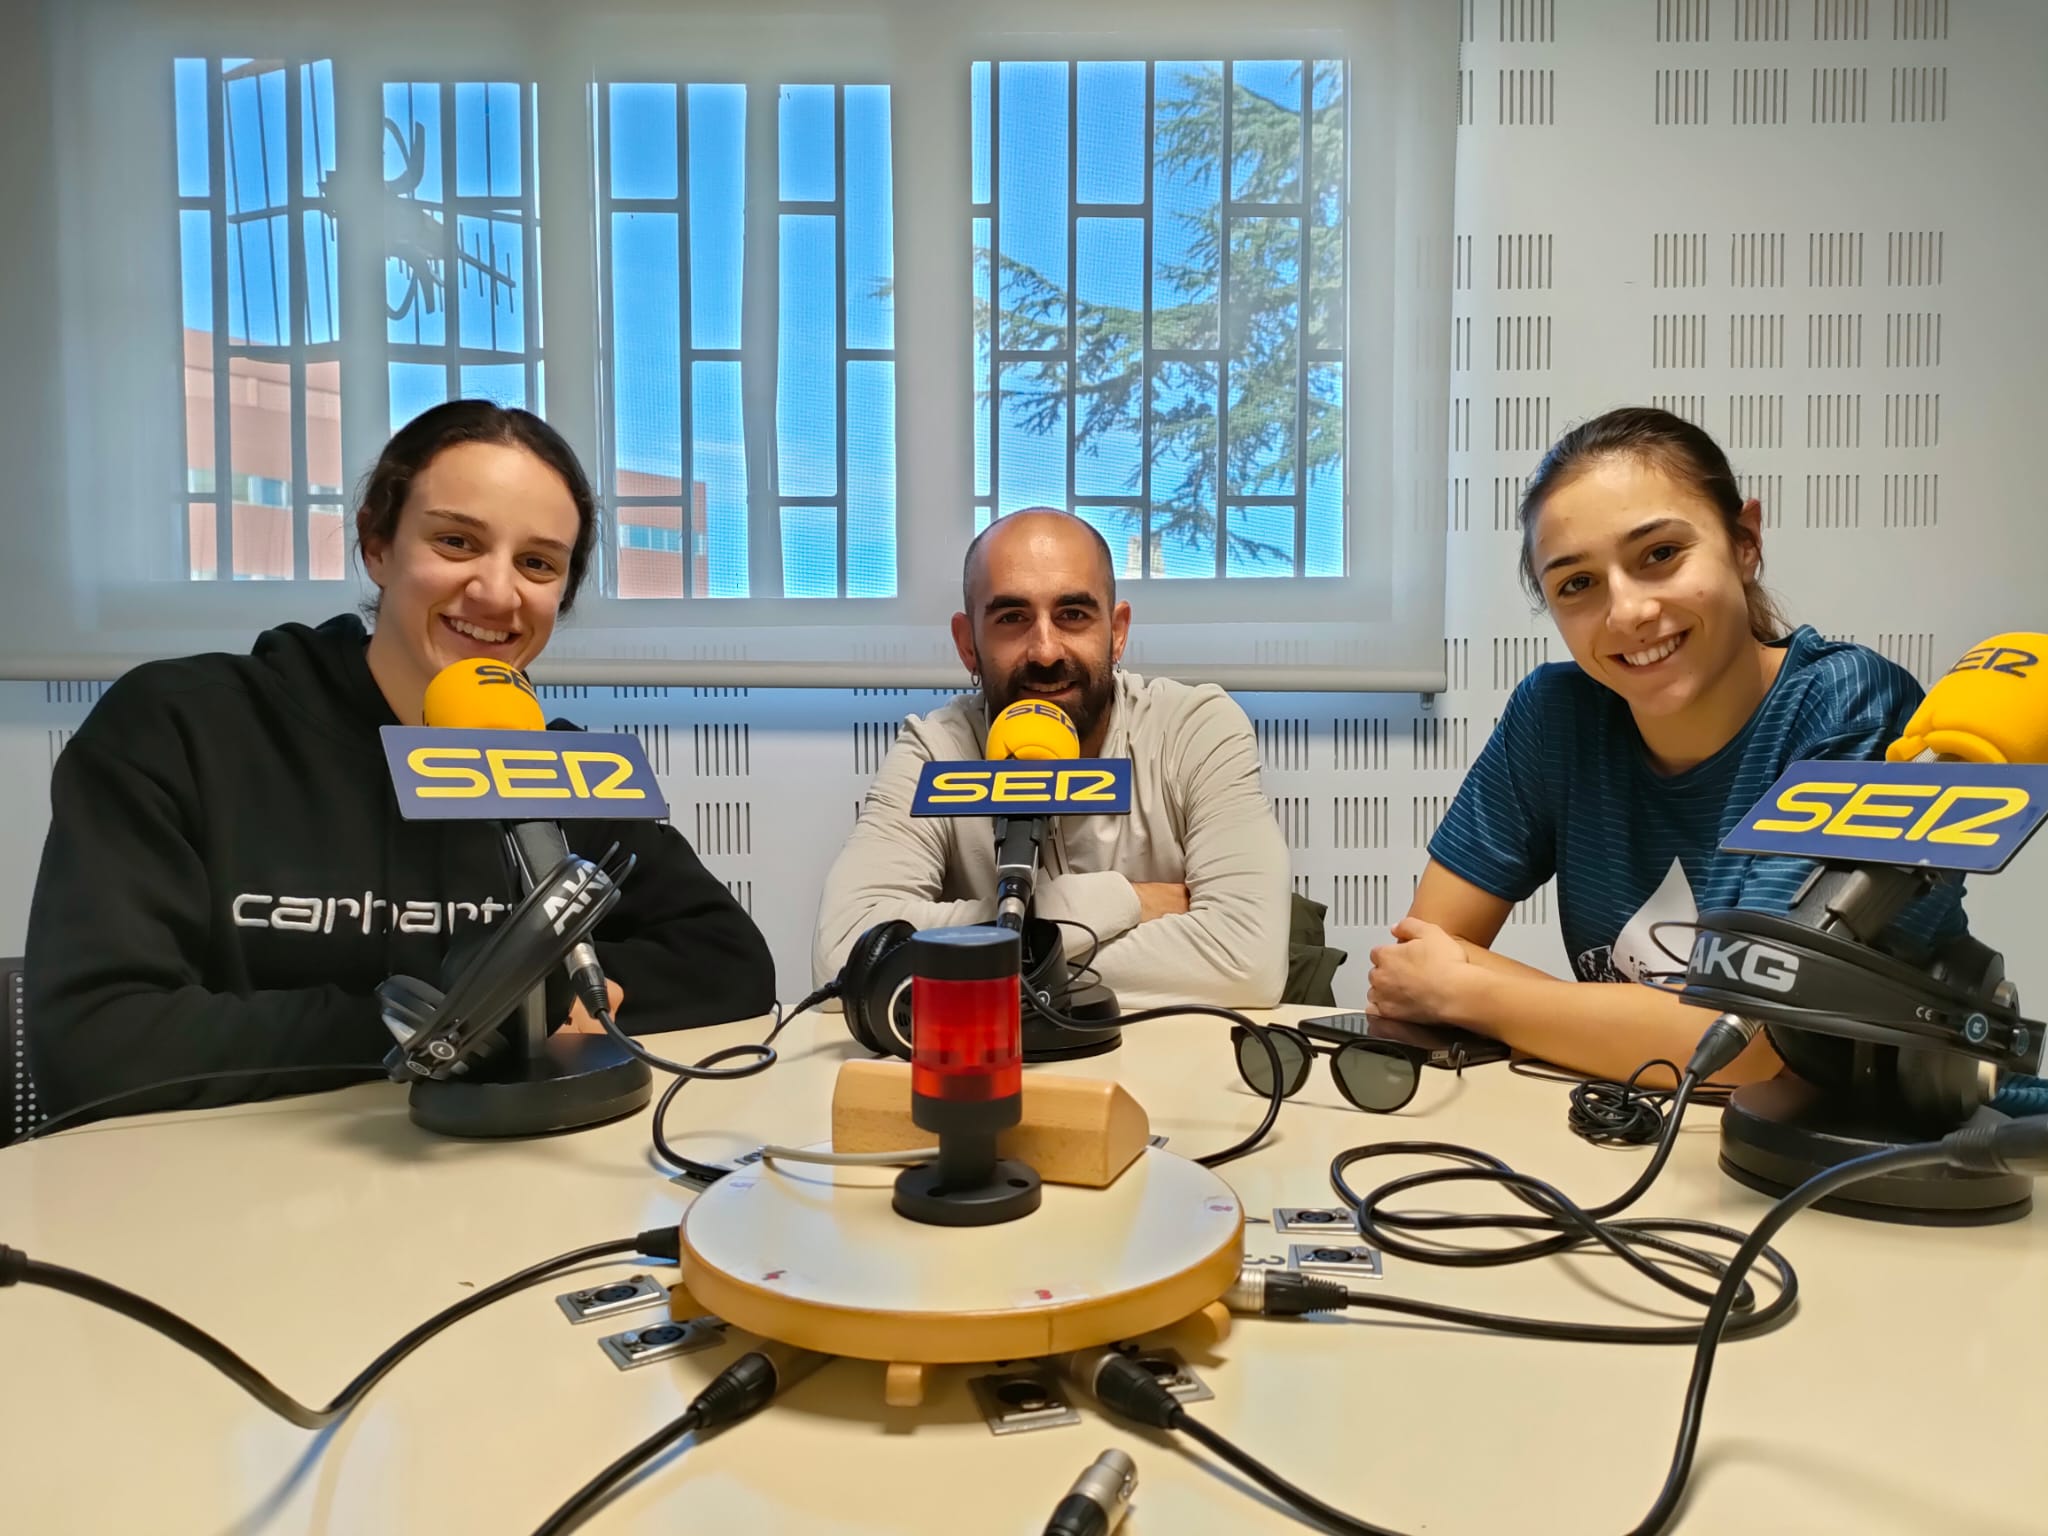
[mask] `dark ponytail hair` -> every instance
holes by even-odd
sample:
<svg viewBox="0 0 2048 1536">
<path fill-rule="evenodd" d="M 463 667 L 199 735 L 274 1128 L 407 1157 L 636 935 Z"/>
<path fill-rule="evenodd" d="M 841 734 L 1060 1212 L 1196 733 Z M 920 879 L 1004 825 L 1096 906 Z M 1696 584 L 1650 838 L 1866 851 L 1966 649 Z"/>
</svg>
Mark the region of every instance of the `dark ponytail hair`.
<svg viewBox="0 0 2048 1536">
<path fill-rule="evenodd" d="M 1720 515 L 1732 549 L 1755 543 L 1738 519 L 1745 500 L 1724 452 L 1705 430 L 1668 411 L 1649 407 L 1625 407 L 1608 412 L 1572 428 L 1552 446 L 1528 482 L 1518 513 L 1522 537 L 1520 576 L 1525 589 L 1540 605 L 1545 599 L 1533 564 L 1536 521 L 1547 499 L 1581 473 L 1607 458 L 1622 457 L 1651 465 L 1712 503 Z M 1791 629 L 1770 593 L 1760 585 L 1761 551 L 1757 577 L 1745 582 L 1750 629 L 1754 639 L 1767 642 L 1782 638 Z"/>
<path fill-rule="evenodd" d="M 559 611 L 568 613 L 584 577 L 594 541 L 596 518 L 593 490 L 573 450 L 561 434 L 533 413 L 479 399 L 461 399 L 430 407 L 393 434 L 359 491 L 356 527 L 359 558 L 371 543 L 388 546 L 395 536 L 411 483 L 441 451 L 460 443 L 488 443 L 524 449 L 559 474 L 575 503 L 579 524 Z"/>
</svg>

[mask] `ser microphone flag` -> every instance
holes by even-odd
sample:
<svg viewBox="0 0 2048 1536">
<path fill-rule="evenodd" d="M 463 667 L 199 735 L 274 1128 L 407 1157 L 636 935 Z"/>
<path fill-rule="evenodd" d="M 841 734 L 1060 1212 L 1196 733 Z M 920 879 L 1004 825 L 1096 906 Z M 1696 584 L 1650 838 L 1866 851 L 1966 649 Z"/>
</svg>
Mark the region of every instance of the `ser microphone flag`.
<svg viewBox="0 0 2048 1536">
<path fill-rule="evenodd" d="M 666 820 L 669 808 L 639 739 L 631 734 L 548 730 L 531 683 L 515 669 L 496 662 L 468 660 L 444 668 L 428 685 L 422 727 L 385 726 L 380 733 L 402 816 L 409 820 Z"/>
<path fill-rule="evenodd" d="M 1887 864 L 1966 873 L 1993 873 L 2004 868 L 2048 816 L 2048 765 L 1986 762 L 1864 762 L 1824 760 L 1794 762 L 1723 841 L 1723 852 L 1786 856 L 1840 863 Z"/>
</svg>

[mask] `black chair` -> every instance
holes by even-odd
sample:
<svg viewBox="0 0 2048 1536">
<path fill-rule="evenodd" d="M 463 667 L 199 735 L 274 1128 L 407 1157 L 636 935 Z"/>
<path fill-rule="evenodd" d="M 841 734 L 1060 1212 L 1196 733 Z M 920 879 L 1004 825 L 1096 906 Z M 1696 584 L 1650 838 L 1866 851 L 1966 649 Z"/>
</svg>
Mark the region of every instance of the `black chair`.
<svg viewBox="0 0 2048 1536">
<path fill-rule="evenodd" d="M 29 1071 L 24 1008 L 24 970 L 21 958 L 0 959 L 0 1001 L 4 1001 L 4 1015 L 0 1015 L 0 1126 L 5 1128 L 0 1145 L 21 1137 L 42 1118 Z"/>
</svg>

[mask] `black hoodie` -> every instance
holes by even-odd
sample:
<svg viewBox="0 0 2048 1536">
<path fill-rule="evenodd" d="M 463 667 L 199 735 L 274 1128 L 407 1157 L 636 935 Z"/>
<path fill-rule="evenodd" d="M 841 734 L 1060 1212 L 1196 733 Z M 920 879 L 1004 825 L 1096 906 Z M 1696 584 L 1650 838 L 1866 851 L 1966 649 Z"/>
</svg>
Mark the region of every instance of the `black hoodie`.
<svg viewBox="0 0 2048 1536">
<path fill-rule="evenodd" d="M 345 1075 L 289 1073 L 290 1066 L 377 1062 L 391 1046 L 372 989 L 395 972 L 438 983 L 450 937 L 502 914 L 512 893 L 501 833 L 492 822 L 405 822 L 400 818 L 377 728 L 398 723 L 370 673 L 362 622 L 343 615 L 316 628 L 290 624 L 261 634 L 250 656 L 215 654 L 145 664 L 109 689 L 60 756 L 51 779 L 52 816 L 28 923 L 25 1016 L 34 1084 L 48 1111 L 186 1074 L 247 1067 L 258 1074 L 126 1098 L 108 1113 L 215 1105 L 339 1085 Z M 775 994 L 771 955 L 752 921 L 674 829 L 653 822 L 565 822 L 570 848 L 595 859 L 614 841 L 639 860 L 595 940 L 606 974 L 624 989 L 620 1025 L 637 1033 L 716 1023 L 766 1012 Z"/>
</svg>

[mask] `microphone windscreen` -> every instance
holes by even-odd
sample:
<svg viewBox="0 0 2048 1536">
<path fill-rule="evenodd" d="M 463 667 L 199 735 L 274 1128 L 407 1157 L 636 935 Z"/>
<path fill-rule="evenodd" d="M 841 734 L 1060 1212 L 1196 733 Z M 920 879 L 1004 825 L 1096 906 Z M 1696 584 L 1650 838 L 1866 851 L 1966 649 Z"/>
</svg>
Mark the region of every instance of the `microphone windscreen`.
<svg viewBox="0 0 2048 1536">
<path fill-rule="evenodd" d="M 1057 706 L 1039 701 L 1023 700 L 1007 706 L 989 725 L 986 750 L 988 759 L 1051 760 L 1076 759 L 1079 755 L 1079 739 L 1067 714 Z"/>
<path fill-rule="evenodd" d="M 426 689 L 423 711 L 424 724 L 435 729 L 544 730 L 545 717 L 531 685 L 521 672 L 502 663 L 474 658 L 453 663 L 435 676 Z"/>
<path fill-rule="evenodd" d="M 1969 651 L 1931 687 L 1900 738 L 1886 749 L 1887 761 L 1907 763 L 1927 753 L 1954 760 L 1985 763 L 2048 763 L 2048 634 L 2015 632 L 1994 636 Z"/>
</svg>

